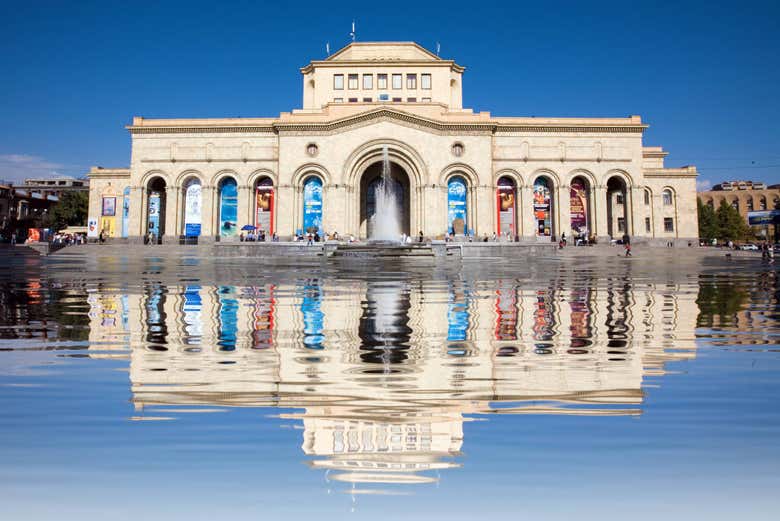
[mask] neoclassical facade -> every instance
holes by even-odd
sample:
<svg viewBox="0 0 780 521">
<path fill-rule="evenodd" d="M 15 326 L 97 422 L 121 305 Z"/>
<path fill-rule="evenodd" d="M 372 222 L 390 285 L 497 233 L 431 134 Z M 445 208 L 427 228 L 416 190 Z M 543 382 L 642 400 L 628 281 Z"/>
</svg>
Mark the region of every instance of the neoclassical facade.
<svg viewBox="0 0 780 521">
<path fill-rule="evenodd" d="M 629 234 L 636 239 L 667 243 L 697 238 L 695 167 L 665 168 L 663 148 L 643 146 L 644 124 L 639 116 L 620 118 L 565 118 L 499 117 L 463 108 L 461 82 L 464 68 L 413 43 L 383 43 L 355 42 L 323 60 L 314 60 L 302 69 L 303 107 L 275 118 L 149 119 L 136 116 L 128 127 L 133 142 L 130 169 L 91 169 L 89 225 L 94 236 L 102 229 L 111 237 L 139 240 L 150 235 L 161 242 L 235 240 L 242 228 L 256 227 L 284 238 L 314 230 L 364 238 L 371 236 L 376 206 L 374 194 L 382 174 L 383 160 L 388 164 L 403 233 L 437 238 L 447 234 L 503 237 L 526 241 L 554 241 L 562 235 L 584 234 L 604 239 Z"/>
</svg>

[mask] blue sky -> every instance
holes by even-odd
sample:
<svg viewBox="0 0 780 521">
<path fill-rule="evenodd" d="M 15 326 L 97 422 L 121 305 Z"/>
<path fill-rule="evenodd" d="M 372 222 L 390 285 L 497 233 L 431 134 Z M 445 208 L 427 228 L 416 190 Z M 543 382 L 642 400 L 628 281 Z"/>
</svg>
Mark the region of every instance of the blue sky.
<svg viewBox="0 0 780 521">
<path fill-rule="evenodd" d="M 667 165 L 697 164 L 703 183 L 742 178 L 780 183 L 780 107 L 777 96 L 780 73 L 780 34 L 775 27 L 780 14 L 778 2 L 506 2 L 395 2 L 384 4 L 361 2 L 174 2 L 30 2 L 7 2 L 0 23 L 0 116 L 0 179 L 20 179 L 31 175 L 82 174 L 92 165 L 127 166 L 131 141 L 124 127 L 134 115 L 164 117 L 274 116 L 301 106 L 301 85 L 298 68 L 314 58 L 324 58 L 326 41 L 334 51 L 347 43 L 351 20 L 356 19 L 358 40 L 412 40 L 432 49 L 440 42 L 442 55 L 467 67 L 464 83 L 464 106 L 505 116 L 624 116 L 639 113 L 651 126 L 645 134 L 645 145 L 663 145 L 670 153 Z"/>
</svg>

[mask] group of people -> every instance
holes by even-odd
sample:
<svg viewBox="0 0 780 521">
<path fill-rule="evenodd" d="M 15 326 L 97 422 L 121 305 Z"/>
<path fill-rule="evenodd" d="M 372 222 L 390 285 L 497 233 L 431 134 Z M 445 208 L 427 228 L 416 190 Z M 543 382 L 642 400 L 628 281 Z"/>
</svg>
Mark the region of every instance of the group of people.
<svg viewBox="0 0 780 521">
<path fill-rule="evenodd" d="M 61 245 L 65 246 L 86 244 L 87 239 L 85 234 L 77 233 L 72 234 L 70 233 L 55 233 L 52 238 L 52 245 Z"/>
<path fill-rule="evenodd" d="M 266 231 L 260 230 L 255 233 L 254 231 L 250 231 L 245 236 L 243 232 L 239 235 L 240 242 L 266 242 L 267 238 Z M 271 242 L 279 242 L 279 236 L 274 232 L 271 236 Z"/>
</svg>

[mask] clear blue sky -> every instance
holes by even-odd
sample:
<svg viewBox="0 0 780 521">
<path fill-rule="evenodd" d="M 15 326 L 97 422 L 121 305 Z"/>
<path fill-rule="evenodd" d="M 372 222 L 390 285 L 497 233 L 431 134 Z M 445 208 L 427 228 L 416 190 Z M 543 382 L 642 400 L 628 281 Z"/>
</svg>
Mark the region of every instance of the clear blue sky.
<svg viewBox="0 0 780 521">
<path fill-rule="evenodd" d="M 298 69 L 313 58 L 324 58 L 326 41 L 334 51 L 347 43 L 351 20 L 357 20 L 358 41 L 413 40 L 431 49 L 440 41 L 442 55 L 467 67 L 464 83 L 464 106 L 505 116 L 624 116 L 637 113 L 652 126 L 645 135 L 645 145 L 663 145 L 670 153 L 667 165 L 697 164 L 705 183 L 740 177 L 780 184 L 780 102 L 780 39 L 778 2 L 610 2 L 403 2 L 158 2 L 5 2 L 0 24 L 0 116 L 0 180 L 52 174 L 82 175 L 91 165 L 128 166 L 131 139 L 124 127 L 133 116 L 169 117 L 274 116 L 301 106 L 301 84 Z"/>
</svg>

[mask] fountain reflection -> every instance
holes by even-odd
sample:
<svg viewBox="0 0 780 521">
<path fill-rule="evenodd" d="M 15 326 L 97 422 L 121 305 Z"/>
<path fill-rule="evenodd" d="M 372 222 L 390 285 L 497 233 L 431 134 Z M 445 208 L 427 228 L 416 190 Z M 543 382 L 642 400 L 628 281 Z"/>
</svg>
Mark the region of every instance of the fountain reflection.
<svg viewBox="0 0 780 521">
<path fill-rule="evenodd" d="M 276 407 L 298 411 L 281 413 L 279 417 L 303 422 L 302 448 L 313 468 L 330 470 L 329 479 L 357 483 L 422 483 L 438 479 L 433 472 L 462 465 L 463 423 L 483 414 L 640 415 L 646 376 L 664 375 L 666 363 L 695 356 L 695 330 L 698 313 L 697 286 L 684 284 L 632 287 L 617 279 L 595 282 L 585 277 L 566 290 L 551 282 L 544 290 L 514 281 L 354 280 L 309 278 L 256 286 L 146 286 L 142 294 L 104 288 L 90 294 L 90 343 L 97 357 L 117 355 L 103 352 L 106 341 L 128 338 L 132 399 L 138 420 L 172 406 Z"/>
</svg>

